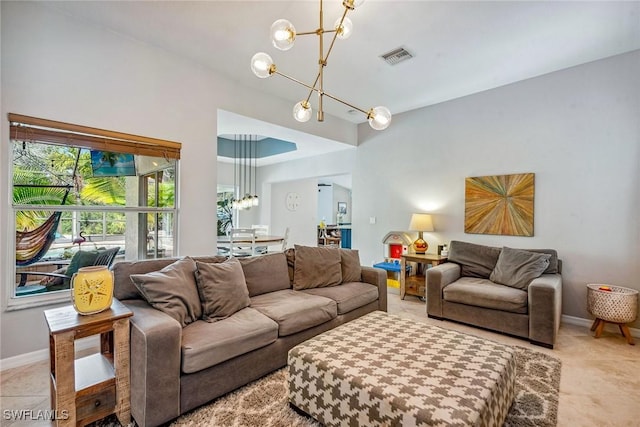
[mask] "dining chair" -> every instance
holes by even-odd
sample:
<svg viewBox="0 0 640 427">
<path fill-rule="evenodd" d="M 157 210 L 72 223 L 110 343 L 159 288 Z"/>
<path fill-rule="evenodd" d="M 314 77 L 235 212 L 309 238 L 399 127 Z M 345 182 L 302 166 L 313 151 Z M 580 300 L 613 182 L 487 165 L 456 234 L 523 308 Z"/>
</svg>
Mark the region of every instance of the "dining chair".
<svg viewBox="0 0 640 427">
<path fill-rule="evenodd" d="M 269 225 L 259 224 L 257 225 L 255 224 L 250 227 L 255 230 L 256 237 L 257 236 L 265 236 L 269 235 Z M 264 254 L 268 252 L 268 246 L 257 246 L 255 251 L 259 254 Z"/>
<path fill-rule="evenodd" d="M 256 230 L 251 228 L 234 228 L 229 231 L 229 255 L 235 257 L 245 257 L 257 255 L 255 239 L 256 241 Z"/>
</svg>

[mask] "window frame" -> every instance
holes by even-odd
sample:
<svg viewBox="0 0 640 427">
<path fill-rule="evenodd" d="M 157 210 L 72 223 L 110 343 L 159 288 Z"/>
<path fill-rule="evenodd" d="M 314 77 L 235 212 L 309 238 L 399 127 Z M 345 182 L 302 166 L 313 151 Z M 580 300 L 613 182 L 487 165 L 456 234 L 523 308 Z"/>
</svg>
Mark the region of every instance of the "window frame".
<svg viewBox="0 0 640 427">
<path fill-rule="evenodd" d="M 16 249 L 15 240 L 10 237 L 16 235 L 16 213 L 22 210 L 88 212 L 119 212 L 140 214 L 151 213 L 158 214 L 169 213 L 173 214 L 173 250 L 175 255 L 178 249 L 179 191 L 179 164 L 181 144 L 174 142 L 103 130 L 9 113 L 10 131 L 6 150 L 9 159 L 13 159 L 13 141 L 29 133 L 29 126 L 36 126 L 36 133 L 47 133 L 53 136 L 48 140 L 38 140 L 39 143 L 70 146 L 88 149 L 97 149 L 109 150 L 117 139 L 118 153 L 131 147 L 130 154 L 175 159 L 174 167 L 174 187 L 175 195 L 173 207 L 163 208 L 139 205 L 134 207 L 130 206 L 52 205 L 15 205 L 12 199 L 9 200 L 8 236 L 6 246 L 8 255 L 4 261 L 6 286 L 6 311 L 11 311 L 67 302 L 71 302 L 71 289 L 24 296 L 16 296 L 16 266 L 15 261 Z M 9 197 L 13 194 L 14 184 L 14 164 L 11 160 L 7 169 Z M 146 174 L 137 176 L 139 183 Z M 82 143 L 86 139 L 90 140 L 89 144 Z M 34 140 L 32 135 L 26 139 Z M 17 127 L 18 122 L 22 127 Z"/>
</svg>

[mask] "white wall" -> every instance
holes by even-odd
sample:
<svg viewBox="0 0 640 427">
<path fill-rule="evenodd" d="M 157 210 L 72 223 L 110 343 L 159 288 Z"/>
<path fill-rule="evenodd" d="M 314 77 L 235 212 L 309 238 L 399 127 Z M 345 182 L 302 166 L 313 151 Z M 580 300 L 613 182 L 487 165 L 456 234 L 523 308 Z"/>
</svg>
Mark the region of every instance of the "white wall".
<svg viewBox="0 0 640 427">
<path fill-rule="evenodd" d="M 563 314 L 589 319 L 586 309 L 586 284 L 600 282 L 640 289 L 640 189 L 640 50 L 429 107 L 395 116 L 390 127 L 383 132 L 370 131 L 366 124 L 359 127 L 360 139 L 353 178 L 353 210 L 354 248 L 359 248 L 363 263 L 382 259 L 381 239 L 389 230 L 407 230 L 411 212 L 432 212 L 436 232 L 424 234 L 433 253 L 437 245 L 455 239 L 493 245 L 526 248 L 556 248 L 563 261 Z M 465 177 L 535 172 L 535 211 L 534 238 L 464 234 L 464 183 Z M 368 224 L 371 216 L 378 217 L 375 225 Z"/>
<path fill-rule="evenodd" d="M 177 243 L 179 254 L 211 254 L 216 248 L 216 178 L 217 110 L 223 109 L 334 140 L 354 143 L 356 126 L 327 115 L 325 124 L 314 123 L 299 124 L 290 118 L 290 102 L 241 87 L 201 66 L 150 45 L 121 36 L 114 32 L 84 23 L 37 2 L 1 2 L 1 55 L 2 148 L 0 154 L 0 258 L 1 265 L 0 295 L 2 299 L 0 359 L 47 348 L 48 338 L 41 307 L 7 312 L 8 290 L 13 282 L 13 236 L 8 194 L 9 172 L 9 150 L 6 114 L 10 112 L 182 142 L 183 146 L 179 179 L 180 201 L 179 234 Z"/>
<path fill-rule="evenodd" d="M 318 202 L 317 193 L 317 179 L 310 178 L 298 180 L 272 184 L 271 189 L 271 228 L 273 233 L 279 235 L 284 234 L 284 230 L 288 227 L 289 231 L 288 247 L 293 247 L 294 244 L 309 246 L 317 246 L 317 206 Z M 294 211 L 287 210 L 285 202 L 287 194 L 292 192 L 297 193 L 300 198 L 300 203 L 298 209 Z"/>
</svg>

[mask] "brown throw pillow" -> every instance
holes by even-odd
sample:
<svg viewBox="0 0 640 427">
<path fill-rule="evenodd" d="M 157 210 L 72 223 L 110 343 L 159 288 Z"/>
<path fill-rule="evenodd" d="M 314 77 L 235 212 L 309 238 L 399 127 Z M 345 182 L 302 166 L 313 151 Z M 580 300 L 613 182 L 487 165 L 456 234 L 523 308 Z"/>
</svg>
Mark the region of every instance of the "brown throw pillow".
<svg viewBox="0 0 640 427">
<path fill-rule="evenodd" d="M 247 288 L 251 297 L 262 294 L 291 288 L 291 283 L 289 277 L 286 257 L 284 253 L 280 252 L 279 253 L 267 254 L 259 256 L 239 258 Z"/>
<path fill-rule="evenodd" d="M 505 247 L 503 247 L 495 267 L 490 276 L 490 281 L 519 289 L 526 290 L 533 279 L 537 278 L 546 270 L 549 265 L 550 254 L 537 253 Z"/>
<path fill-rule="evenodd" d="M 448 261 L 456 263 L 461 266 L 461 276 L 468 277 L 475 277 L 487 279 L 490 275 L 496 264 L 501 251 L 500 248 L 476 244 L 468 242 L 458 241 L 451 241 L 449 250 Z"/>
<path fill-rule="evenodd" d="M 340 249 L 341 259 L 341 265 L 342 281 L 343 283 L 350 282 L 360 282 L 362 270 L 358 250 L 344 249 Z"/>
<path fill-rule="evenodd" d="M 240 310 L 250 305 L 249 293 L 245 282 L 245 278 L 241 264 L 236 258 L 231 258 L 224 262 L 212 264 L 196 262 L 197 267 L 196 276 L 197 286 L 202 304 L 202 318 L 209 322 L 213 322 L 225 319 Z"/>
<path fill-rule="evenodd" d="M 178 321 L 183 327 L 199 319 L 203 315 L 195 279 L 196 263 L 192 258 L 184 257 L 158 271 L 142 274 L 132 274 L 130 277 L 136 287 L 148 303 L 155 308 L 164 312 Z"/>
<path fill-rule="evenodd" d="M 298 290 L 338 285 L 342 282 L 341 261 L 341 257 L 339 248 L 322 247 L 311 247 L 295 245 L 295 260 L 293 286 L 294 290 Z"/>
</svg>

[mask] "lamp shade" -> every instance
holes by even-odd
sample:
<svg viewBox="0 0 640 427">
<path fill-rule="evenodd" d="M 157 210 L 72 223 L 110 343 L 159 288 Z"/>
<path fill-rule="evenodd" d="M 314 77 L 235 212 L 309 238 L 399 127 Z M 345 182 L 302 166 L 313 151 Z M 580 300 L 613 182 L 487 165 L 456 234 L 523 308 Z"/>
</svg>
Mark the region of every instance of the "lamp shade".
<svg viewBox="0 0 640 427">
<path fill-rule="evenodd" d="M 409 230 L 414 231 L 418 231 L 422 232 L 427 231 L 434 231 L 431 215 L 427 214 L 416 213 L 412 214 L 412 215 L 409 227 Z"/>
</svg>

